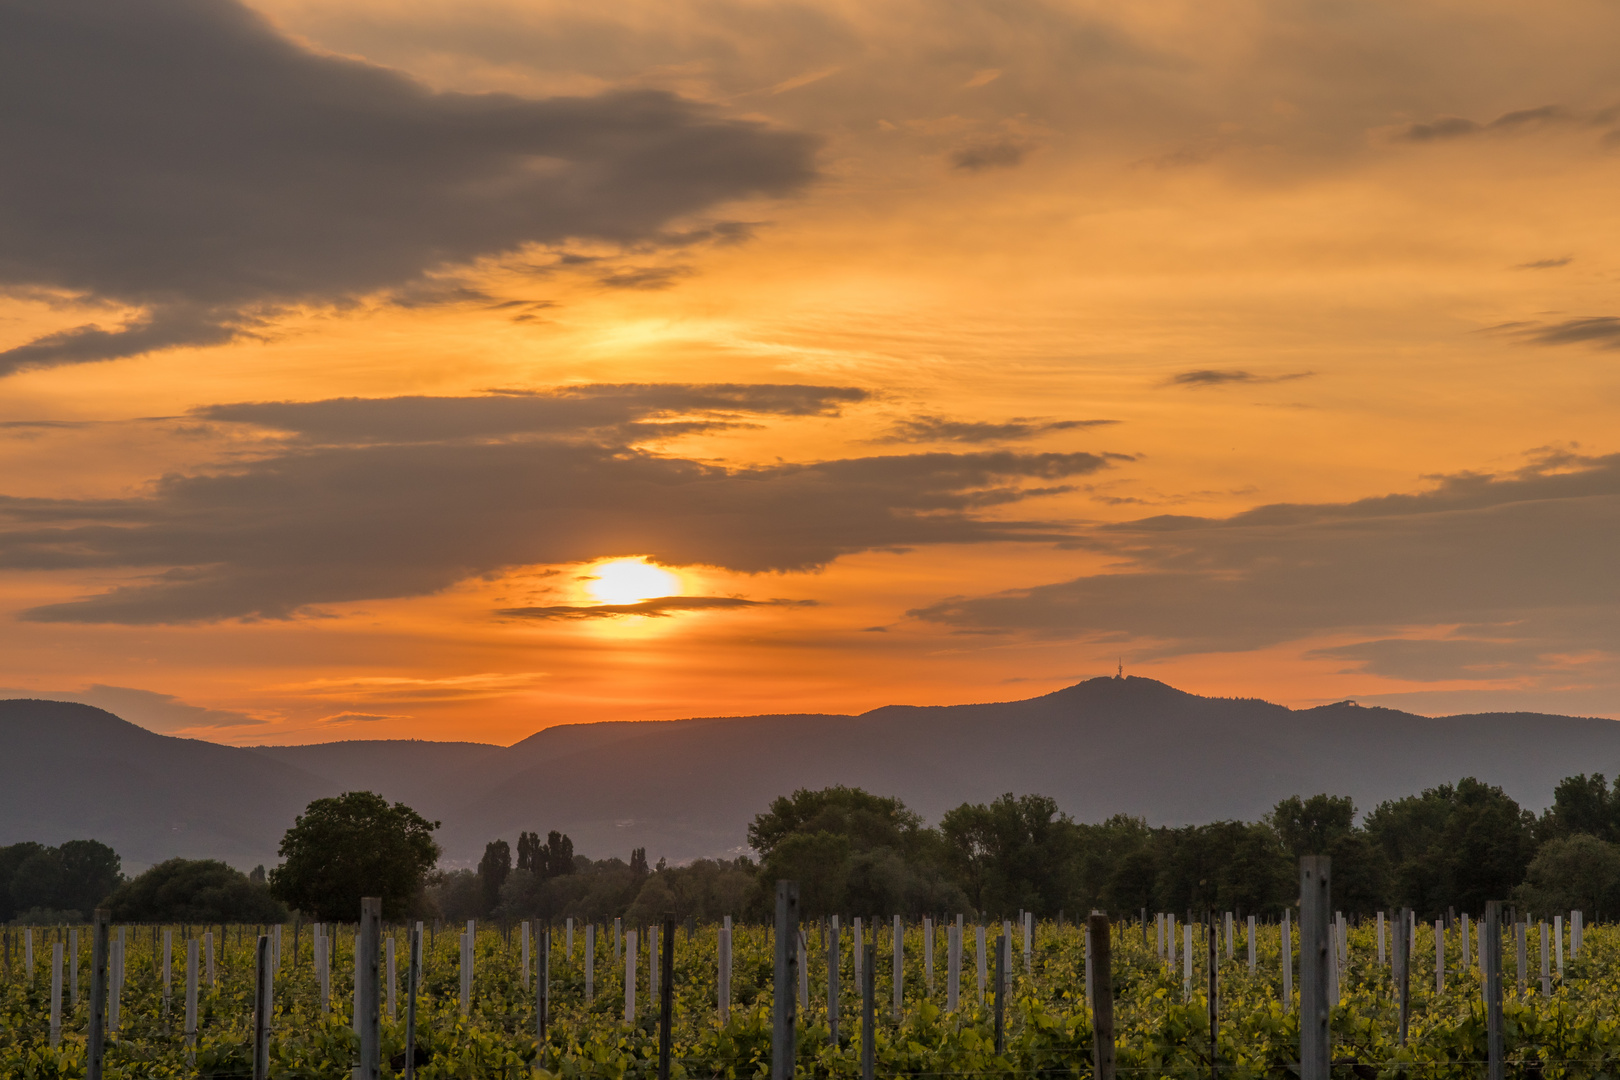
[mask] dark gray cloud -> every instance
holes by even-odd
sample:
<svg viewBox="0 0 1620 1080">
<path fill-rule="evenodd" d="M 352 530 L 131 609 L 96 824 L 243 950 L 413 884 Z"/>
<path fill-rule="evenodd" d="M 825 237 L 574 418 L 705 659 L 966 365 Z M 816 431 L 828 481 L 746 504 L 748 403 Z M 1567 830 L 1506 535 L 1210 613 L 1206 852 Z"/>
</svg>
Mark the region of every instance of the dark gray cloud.
<svg viewBox="0 0 1620 1080">
<path fill-rule="evenodd" d="M 1030 146 L 1008 140 L 997 140 L 970 145 L 957 150 L 950 155 L 952 167 L 960 171 L 977 172 L 995 168 L 1011 168 L 1020 165 L 1031 150 Z"/>
<path fill-rule="evenodd" d="M 1549 324 L 1523 322 L 1511 323 L 1495 328 L 1518 337 L 1532 344 L 1546 345 L 1591 344 L 1606 348 L 1620 348 L 1620 317 L 1608 316 L 1589 316 L 1569 319 Z"/>
<path fill-rule="evenodd" d="M 412 283 L 428 270 L 523 246 L 586 237 L 629 243 L 657 243 L 674 220 L 741 196 L 791 193 L 811 179 L 814 144 L 809 137 L 736 120 L 667 93 L 640 90 L 534 101 L 501 94 L 435 93 L 398 72 L 310 50 L 285 38 L 238 0 L 14 0 L 0 8 L 0 147 L 0 286 L 58 289 L 141 308 L 148 314 L 120 330 L 86 325 L 0 353 L 0 375 L 26 367 L 92 361 L 182 345 L 213 344 L 251 330 L 255 319 L 285 303 L 323 303 Z"/>
<path fill-rule="evenodd" d="M 158 479 L 144 497 L 89 500 L 0 497 L 0 569 L 130 569 L 149 575 L 103 593 L 31 609 L 25 619 L 138 624 L 292 615 L 312 605 L 425 594 L 510 567 L 581 562 L 608 556 L 643 555 L 668 565 L 712 565 L 744 572 L 813 569 L 854 552 L 946 543 L 1064 541 L 1073 531 L 1062 523 L 992 517 L 982 512 L 1071 488 L 1065 481 L 1107 468 L 1119 455 L 997 451 L 878 456 L 733 468 L 636 449 L 622 441 L 583 437 L 578 433 L 672 406 L 817 415 L 847 400 L 838 387 L 583 388 L 530 398 L 404 399 L 224 406 L 202 412 L 211 419 L 270 424 L 310 436 L 283 443 L 259 460 Z M 583 416 L 571 424 L 548 411 L 571 406 Z M 640 402 L 634 409 L 603 407 L 617 395 Z M 560 431 L 557 437 L 503 438 L 506 433 Z"/>
<path fill-rule="evenodd" d="M 1086 429 L 1115 424 L 1119 421 L 1105 419 L 1049 421 L 1033 418 L 1016 417 L 1004 422 L 970 421 L 931 415 L 921 415 L 903 420 L 893 426 L 888 433 L 874 441 L 886 443 L 953 442 L 976 444 L 1024 440 L 1051 433 Z"/>
<path fill-rule="evenodd" d="M 1569 110 L 1557 105 L 1547 105 L 1506 113 L 1487 123 L 1483 124 L 1461 117 L 1442 117 L 1431 121 L 1411 124 L 1401 131 L 1397 137 L 1406 141 L 1423 142 L 1440 141 L 1490 133 L 1511 133 L 1576 119 Z"/>
<path fill-rule="evenodd" d="M 497 614 L 507 617 L 543 621 L 570 621 L 631 616 L 654 617 L 667 617 L 678 612 L 780 606 L 814 606 L 814 601 L 777 599 L 761 601 L 737 597 L 670 596 L 649 599 L 627 604 L 569 605 L 531 606 L 500 609 Z"/>
<path fill-rule="evenodd" d="M 844 406 L 869 401 L 870 393 L 860 388 L 790 384 L 594 384 L 534 391 L 507 390 L 480 397 L 441 397 L 345 398 L 298 402 L 248 402 L 201 407 L 190 414 L 200 419 L 249 424 L 286 432 L 308 441 L 326 444 L 436 442 L 451 440 L 611 433 L 625 438 L 727 426 L 745 415 L 833 416 Z"/>
<path fill-rule="evenodd" d="M 1574 259 L 1570 256 L 1547 258 L 1527 262 L 1515 265 L 1515 269 L 1544 269 L 1559 268 L 1569 265 Z"/>
<path fill-rule="evenodd" d="M 951 598 L 910 613 L 918 618 L 972 632 L 1131 639 L 1164 653 L 1256 649 L 1324 633 L 1368 634 L 1371 640 L 1337 656 L 1381 670 L 1462 670 L 1488 662 L 1534 664 L 1545 654 L 1620 650 L 1620 564 L 1613 540 L 1620 532 L 1620 455 L 1587 459 L 1549 451 L 1524 470 L 1506 475 L 1464 474 L 1440 478 L 1432 490 L 1335 504 L 1277 504 L 1224 518 L 1162 515 L 1090 530 L 1084 540 L 1116 558 L 1116 569 L 1053 584 L 989 595 Z M 1469 644 L 1381 644 L 1405 627 L 1448 627 Z"/>
<path fill-rule="evenodd" d="M 1239 369 L 1198 369 L 1178 373 L 1166 380 L 1165 385 L 1200 388 L 1239 384 L 1262 384 L 1295 380 L 1312 376 L 1314 372 L 1300 372 L 1277 375 L 1262 375 Z"/>
</svg>

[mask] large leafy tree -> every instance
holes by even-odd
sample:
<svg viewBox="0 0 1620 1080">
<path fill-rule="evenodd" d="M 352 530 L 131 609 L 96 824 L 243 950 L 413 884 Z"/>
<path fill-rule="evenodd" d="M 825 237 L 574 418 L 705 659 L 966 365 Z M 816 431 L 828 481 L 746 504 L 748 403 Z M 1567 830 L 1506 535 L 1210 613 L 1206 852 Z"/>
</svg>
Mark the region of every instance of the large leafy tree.
<svg viewBox="0 0 1620 1080">
<path fill-rule="evenodd" d="M 1464 912 L 1481 913 L 1489 900 L 1506 899 L 1523 880 L 1535 851 L 1533 816 L 1497 787 L 1466 777 L 1456 785 L 1442 785 L 1402 799 L 1385 802 L 1367 816 L 1366 831 L 1388 859 L 1391 869 L 1390 901 L 1410 907 L 1432 918 L 1453 905 Z"/>
<path fill-rule="evenodd" d="M 777 800 L 749 826 L 749 843 L 762 857 L 759 879 L 767 896 L 776 880 L 787 879 L 799 882 L 801 910 L 808 915 L 871 913 L 911 913 L 963 908 L 965 898 L 939 872 L 940 834 L 922 827 L 922 819 L 896 798 L 876 796 L 857 788 L 837 786 L 814 791 L 802 789 Z"/>
<path fill-rule="evenodd" d="M 1553 805 L 1546 811 L 1537 826 L 1537 839 L 1543 841 L 1580 834 L 1586 834 L 1611 843 L 1620 841 L 1620 777 L 1616 778 L 1613 789 L 1609 787 L 1603 774 L 1597 773 L 1590 776 L 1583 774 L 1565 778 L 1555 788 Z"/>
<path fill-rule="evenodd" d="M 1051 917 L 1077 893 L 1081 838 L 1076 826 L 1051 797 L 1035 794 L 1016 797 L 1009 792 L 989 804 L 964 804 L 946 813 L 941 822 L 950 869 L 980 913 L 1008 916 L 1021 909 L 1035 912 L 1039 917 Z"/>
<path fill-rule="evenodd" d="M 1302 855 L 1327 855 L 1332 861 L 1332 897 L 1335 908 L 1359 914 L 1371 914 L 1383 906 L 1388 888 L 1389 859 L 1363 828 L 1355 826 L 1356 808 L 1351 797 L 1320 794 L 1305 799 L 1295 796 L 1280 801 L 1266 819 L 1293 860 L 1292 873 Z"/>
<path fill-rule="evenodd" d="M 267 887 L 221 861 L 174 859 L 158 864 L 120 886 L 107 900 L 114 920 L 144 922 L 279 922 L 287 916 L 284 907 L 271 896 Z"/>
<path fill-rule="evenodd" d="M 271 892 L 276 898 L 307 915 L 321 920 L 355 921 L 363 896 L 381 896 L 384 919 L 405 918 L 421 893 L 426 877 L 441 853 L 431 834 L 441 823 L 430 822 L 402 803 L 392 804 L 373 792 L 349 792 L 337 797 L 313 800 L 284 836 L 278 851 L 284 862 L 270 874 Z"/>
</svg>

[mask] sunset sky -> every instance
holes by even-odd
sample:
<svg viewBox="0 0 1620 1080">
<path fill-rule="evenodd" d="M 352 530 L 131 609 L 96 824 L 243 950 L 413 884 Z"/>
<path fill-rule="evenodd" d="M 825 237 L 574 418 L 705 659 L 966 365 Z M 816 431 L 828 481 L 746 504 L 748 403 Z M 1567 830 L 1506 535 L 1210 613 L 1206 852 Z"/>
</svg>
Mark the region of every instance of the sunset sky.
<svg viewBox="0 0 1620 1080">
<path fill-rule="evenodd" d="M 1297 706 L 1350 698 L 1428 713 L 1523 709 L 1620 717 L 1620 7 L 1610 2 L 863 0 L 523 0 L 0 0 L 0 694 L 88 700 L 153 729 L 240 744 L 406 737 L 511 742 L 554 723 L 1012 700 L 1123 668 L 1202 694 L 1256 696 Z"/>
</svg>

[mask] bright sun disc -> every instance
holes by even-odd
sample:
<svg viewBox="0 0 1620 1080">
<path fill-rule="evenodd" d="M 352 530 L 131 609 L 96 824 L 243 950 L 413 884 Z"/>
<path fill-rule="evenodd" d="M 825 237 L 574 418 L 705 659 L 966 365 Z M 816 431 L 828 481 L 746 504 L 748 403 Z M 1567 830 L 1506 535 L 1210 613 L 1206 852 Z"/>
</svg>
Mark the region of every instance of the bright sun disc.
<svg viewBox="0 0 1620 1080">
<path fill-rule="evenodd" d="M 595 567 L 585 588 L 600 602 L 610 604 L 629 604 L 653 598 L 676 595 L 680 592 L 680 580 L 675 574 L 637 559 L 622 559 L 601 564 Z"/>
</svg>

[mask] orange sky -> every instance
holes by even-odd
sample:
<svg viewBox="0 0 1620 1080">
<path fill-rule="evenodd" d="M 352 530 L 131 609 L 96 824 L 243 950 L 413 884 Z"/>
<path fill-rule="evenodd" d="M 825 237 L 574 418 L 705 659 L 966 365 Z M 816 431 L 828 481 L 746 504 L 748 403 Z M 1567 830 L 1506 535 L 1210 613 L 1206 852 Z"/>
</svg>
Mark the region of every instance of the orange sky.
<svg viewBox="0 0 1620 1080">
<path fill-rule="evenodd" d="M 1616 179 L 1620 179 L 1619 9 L 1601 3 L 867 3 L 267 2 L 249 9 L 144 0 L 151 38 L 76 0 L 0 35 L 0 66 L 34 90 L 0 131 L 32 163 L 0 187 L 0 640 L 0 692 L 86 699 L 156 729 L 239 743 L 407 737 L 511 742 L 552 723 L 1014 699 L 1124 666 L 1192 691 L 1309 704 L 1351 697 L 1430 713 L 1519 708 L 1620 717 L 1615 529 L 1620 520 Z"/>
</svg>

